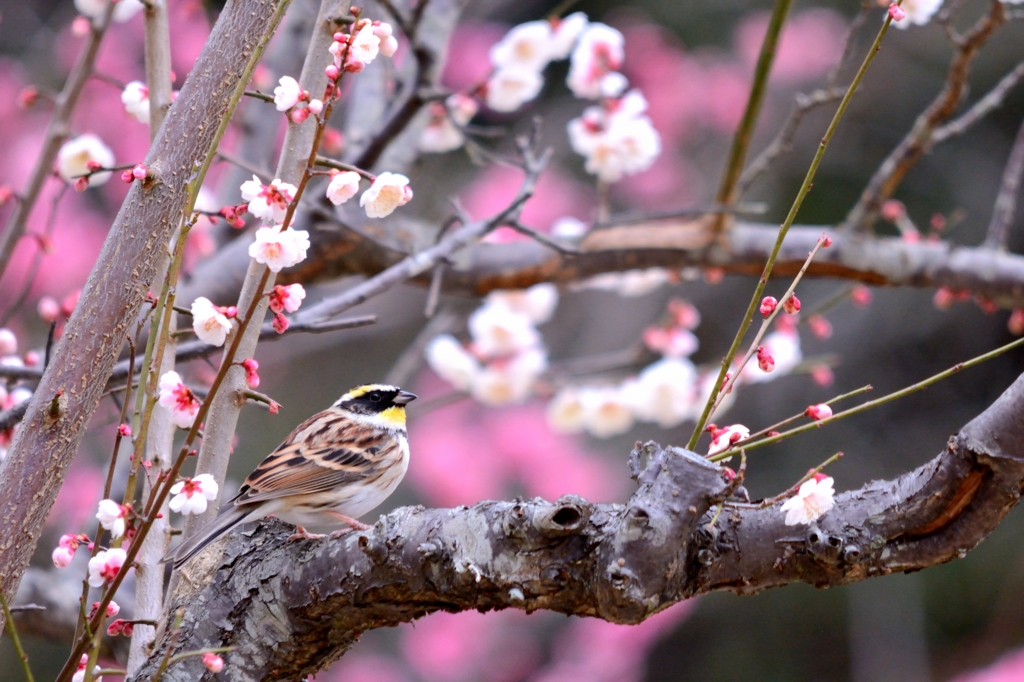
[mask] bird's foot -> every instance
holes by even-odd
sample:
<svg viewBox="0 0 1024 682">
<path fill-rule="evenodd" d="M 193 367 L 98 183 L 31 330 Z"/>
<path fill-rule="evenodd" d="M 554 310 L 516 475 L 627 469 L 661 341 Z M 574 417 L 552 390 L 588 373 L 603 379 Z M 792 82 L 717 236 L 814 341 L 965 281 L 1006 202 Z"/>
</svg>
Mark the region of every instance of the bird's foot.
<svg viewBox="0 0 1024 682">
<path fill-rule="evenodd" d="M 354 530 L 364 531 L 372 528 L 372 526 L 363 523 L 339 512 L 331 510 L 326 513 L 347 524 L 350 528 L 342 529 L 342 531 L 347 532 Z M 331 536 L 335 536 L 333 532 Z M 336 534 L 339 531 L 335 531 Z"/>
<path fill-rule="evenodd" d="M 309 533 L 303 526 L 296 526 L 297 530 L 286 540 L 289 542 L 300 540 L 313 539 L 320 539 L 326 536 L 322 534 Z"/>
</svg>

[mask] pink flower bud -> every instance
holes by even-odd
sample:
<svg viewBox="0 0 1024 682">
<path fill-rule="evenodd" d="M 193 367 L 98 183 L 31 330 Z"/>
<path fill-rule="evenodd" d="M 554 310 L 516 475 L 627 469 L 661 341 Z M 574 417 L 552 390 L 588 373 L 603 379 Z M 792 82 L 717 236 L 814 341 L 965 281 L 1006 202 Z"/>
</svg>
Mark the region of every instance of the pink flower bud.
<svg viewBox="0 0 1024 682">
<path fill-rule="evenodd" d="M 955 299 L 953 294 L 948 288 L 942 287 L 935 291 L 933 298 L 933 304 L 937 309 L 942 310 L 948 309 L 951 306 Z"/>
<path fill-rule="evenodd" d="M 132 175 L 135 179 L 139 180 L 143 180 L 147 177 L 148 173 L 147 167 L 143 164 L 139 162 L 132 170 Z"/>
<path fill-rule="evenodd" d="M 17 97 L 17 106 L 24 109 L 31 108 L 39 100 L 39 92 L 37 88 L 33 86 L 27 86 L 21 90 Z"/>
<path fill-rule="evenodd" d="M 73 36 L 81 38 L 89 34 L 91 25 L 90 20 L 84 16 L 78 16 L 72 21 L 71 28 L 71 32 Z"/>
<path fill-rule="evenodd" d="M 801 307 L 801 304 L 798 298 L 795 294 L 792 294 L 786 298 L 783 304 L 784 309 L 788 314 L 793 315 L 800 311 Z"/>
<path fill-rule="evenodd" d="M 816 337 L 823 340 L 831 337 L 833 332 L 831 323 L 825 318 L 819 315 L 812 315 L 808 320 L 808 324 L 812 333 Z"/>
<path fill-rule="evenodd" d="M 821 242 L 822 248 L 827 248 L 831 246 L 833 242 L 831 238 L 827 235 L 823 234 L 819 241 Z"/>
<path fill-rule="evenodd" d="M 293 124 L 300 124 L 308 118 L 310 112 L 308 108 L 297 108 L 292 110 L 289 117 Z"/>
<path fill-rule="evenodd" d="M 224 315 L 230 319 L 237 317 L 237 306 L 226 306 L 221 309 Z"/>
<path fill-rule="evenodd" d="M 111 601 L 108 605 L 106 611 L 106 616 L 112 618 L 117 616 L 120 611 L 120 607 L 115 601 Z"/>
<path fill-rule="evenodd" d="M 332 64 L 325 67 L 325 74 L 329 80 L 333 81 L 338 79 L 340 75 L 340 71 L 338 67 Z"/>
<path fill-rule="evenodd" d="M 318 99 L 311 99 L 307 108 L 308 108 L 309 112 L 317 116 L 322 112 L 323 108 L 323 102 Z"/>
<path fill-rule="evenodd" d="M 769 351 L 768 351 L 762 346 L 758 346 L 757 351 L 757 359 L 759 368 L 766 373 L 774 370 L 775 366 L 775 362 Z"/>
<path fill-rule="evenodd" d="M 109 624 L 105 633 L 109 636 L 115 637 L 121 634 L 125 621 L 122 619 L 116 619 Z"/>
<path fill-rule="evenodd" d="M 132 430 L 129 424 L 120 424 L 118 428 L 118 432 L 120 436 L 128 438 L 132 437 Z"/>
<path fill-rule="evenodd" d="M 900 6 L 893 2 L 889 7 L 888 13 L 892 20 L 898 22 L 905 18 L 906 13 Z"/>
<path fill-rule="evenodd" d="M 88 179 L 85 177 L 78 177 L 74 182 L 73 187 L 76 192 L 84 192 L 88 187 Z"/>
<path fill-rule="evenodd" d="M 824 387 L 830 386 L 834 381 L 834 374 L 831 368 L 827 365 L 821 364 L 813 367 L 810 372 L 812 380 L 818 385 Z"/>
<path fill-rule="evenodd" d="M 271 401 L 269 405 L 269 413 L 273 415 L 278 414 L 281 407 L 281 405 L 275 401 Z"/>
<path fill-rule="evenodd" d="M 57 320 L 60 314 L 60 305 L 52 296 L 44 296 L 39 301 L 37 305 L 37 312 L 42 320 L 48 323 L 51 323 Z"/>
<path fill-rule="evenodd" d="M 0 185 L 0 206 L 2 206 L 8 202 L 14 195 L 13 190 L 7 185 Z"/>
<path fill-rule="evenodd" d="M 58 547 L 53 550 L 52 556 L 52 560 L 56 568 L 65 568 L 70 564 L 74 556 L 74 550 L 63 547 Z"/>
<path fill-rule="evenodd" d="M 131 184 L 135 179 L 133 173 L 131 169 L 127 169 L 122 172 L 120 177 L 122 181 L 127 184 Z"/>
<path fill-rule="evenodd" d="M 895 222 L 903 218 L 906 214 L 906 209 L 903 203 L 898 200 L 893 199 L 889 199 L 882 204 L 881 211 L 882 218 L 890 222 Z"/>
<path fill-rule="evenodd" d="M 1017 308 L 1012 311 L 1008 321 L 1008 329 L 1011 334 L 1018 336 L 1024 334 L 1024 308 Z"/>
<path fill-rule="evenodd" d="M 289 320 L 281 313 L 275 313 L 272 324 L 273 327 L 277 333 L 282 334 L 289 328 Z"/>
<path fill-rule="evenodd" d="M 210 671 L 214 673 L 218 673 L 222 671 L 224 666 L 223 658 L 218 655 L 211 652 L 208 652 L 203 655 L 202 660 L 203 665 Z"/>
<path fill-rule="evenodd" d="M 760 312 L 764 318 L 769 317 L 775 310 L 777 306 L 777 299 L 771 296 L 767 296 L 762 299 L 760 306 Z"/>
<path fill-rule="evenodd" d="M 851 299 L 854 304 L 860 307 L 865 307 L 871 303 L 873 295 L 870 289 L 864 285 L 856 285 L 851 292 Z"/>
<path fill-rule="evenodd" d="M 255 359 L 250 358 L 243 361 L 241 364 L 246 373 L 246 381 L 249 386 L 254 389 L 258 387 L 260 383 L 260 378 L 257 372 L 259 364 Z"/>
<path fill-rule="evenodd" d="M 817 421 L 831 417 L 833 413 L 829 405 L 822 403 L 823 404 L 811 405 L 805 411 L 805 415 L 811 419 Z"/>
</svg>

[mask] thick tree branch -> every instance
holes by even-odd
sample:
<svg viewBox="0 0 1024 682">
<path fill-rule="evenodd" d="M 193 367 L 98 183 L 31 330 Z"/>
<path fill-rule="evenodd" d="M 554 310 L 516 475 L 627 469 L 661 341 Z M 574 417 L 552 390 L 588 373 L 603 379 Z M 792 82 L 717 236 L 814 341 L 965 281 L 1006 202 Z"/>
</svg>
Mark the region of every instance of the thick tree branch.
<svg viewBox="0 0 1024 682">
<path fill-rule="evenodd" d="M 130 323 L 136 319 L 151 283 L 158 262 L 174 229 L 179 225 L 192 183 L 218 133 L 217 123 L 228 115 L 250 73 L 252 56 L 261 50 L 279 19 L 278 8 L 284 0 L 233 0 L 227 5 L 145 160 L 153 178 L 133 185 L 115 221 L 81 297 L 57 347 L 55 356 L 32 400 L 24 422 L 0 470 L 0 498 L 5 499 L 0 534 L 0 563 L 5 570 L 0 587 L 7 596 L 14 593 L 39 537 L 43 525 L 116 360 Z"/>
<path fill-rule="evenodd" d="M 495 289 L 528 287 L 544 280 L 567 285 L 598 274 L 650 267 L 716 267 L 733 274 L 758 275 L 777 235 L 777 225 L 735 222 L 726 243 L 715 243 L 705 221 L 676 219 L 598 230 L 581 240 L 578 254 L 561 254 L 535 242 L 475 245 L 464 250 L 456 267 L 445 269 L 444 291 L 482 295 Z M 787 236 L 774 269 L 782 277 L 797 272 L 823 231 L 831 236 L 835 245 L 818 256 L 808 270 L 807 276 L 836 278 L 888 286 L 939 287 L 967 291 L 1009 307 L 1024 307 L 1024 256 L 943 242 L 904 243 L 901 239 L 851 235 L 826 226 L 794 226 Z M 306 261 L 296 268 L 282 273 L 279 281 L 310 283 L 354 275 L 373 276 L 409 255 L 405 251 L 382 243 L 370 228 L 352 229 L 324 219 L 311 226 L 312 248 Z M 233 274 L 247 263 L 246 243 L 226 247 L 202 266 L 191 283 L 183 285 L 183 296 L 200 295 L 227 300 L 238 281 Z M 423 286 L 429 285 L 429 272 L 416 280 Z"/>
<path fill-rule="evenodd" d="M 723 589 L 745 594 L 797 581 L 821 587 L 850 583 L 896 571 L 917 570 L 961 556 L 987 536 L 1018 501 L 1024 481 L 1024 375 L 989 408 L 965 426 L 934 460 L 892 481 L 877 481 L 837 496 L 835 508 L 810 526 L 786 526 L 778 502 L 769 507 L 726 501 L 723 514 L 715 513 L 731 489 L 720 470 L 701 457 L 678 448 L 639 444 L 630 459 L 639 487 L 626 505 L 593 504 L 574 496 L 547 501 L 482 502 L 470 508 L 444 509 L 401 508 L 381 518 L 371 531 L 350 533 L 338 539 L 288 543 L 289 527 L 275 520 L 236 534 L 187 565 L 172 609 L 184 606 L 185 616 L 174 652 L 217 646 L 237 647 L 226 657 L 231 680 L 294 680 L 320 669 L 345 652 L 365 630 L 406 622 L 438 610 L 543 609 L 633 624 L 672 604 L 700 593 Z M 213 679 L 196 660 L 179 661 L 166 672 L 167 680 Z M 135 680 L 146 679 L 164 654 L 169 639 L 165 636 Z"/>
</svg>

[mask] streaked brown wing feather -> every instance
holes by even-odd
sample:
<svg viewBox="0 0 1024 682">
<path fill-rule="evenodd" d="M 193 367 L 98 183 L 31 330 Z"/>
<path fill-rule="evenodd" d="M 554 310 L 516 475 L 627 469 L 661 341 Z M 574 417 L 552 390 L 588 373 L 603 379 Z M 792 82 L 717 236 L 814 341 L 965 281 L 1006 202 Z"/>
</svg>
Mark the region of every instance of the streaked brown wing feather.
<svg viewBox="0 0 1024 682">
<path fill-rule="evenodd" d="M 311 417 L 297 427 L 283 443 L 258 466 L 246 480 L 239 495 L 234 500 L 236 504 L 245 504 L 288 496 L 325 492 L 344 485 L 374 476 L 380 464 L 395 446 L 391 436 L 381 431 L 351 422 L 337 410 L 330 409 Z"/>
</svg>

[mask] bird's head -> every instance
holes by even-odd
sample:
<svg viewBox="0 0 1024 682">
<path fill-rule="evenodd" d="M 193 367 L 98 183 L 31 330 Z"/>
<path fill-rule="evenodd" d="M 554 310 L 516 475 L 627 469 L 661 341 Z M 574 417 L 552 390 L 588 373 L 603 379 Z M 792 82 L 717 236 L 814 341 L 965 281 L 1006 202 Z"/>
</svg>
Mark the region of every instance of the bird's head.
<svg viewBox="0 0 1024 682">
<path fill-rule="evenodd" d="M 367 384 L 351 389 L 338 400 L 335 405 L 354 414 L 367 417 L 377 424 L 386 428 L 405 428 L 406 418 L 405 406 L 418 396 L 397 387 L 386 384 Z"/>
</svg>

